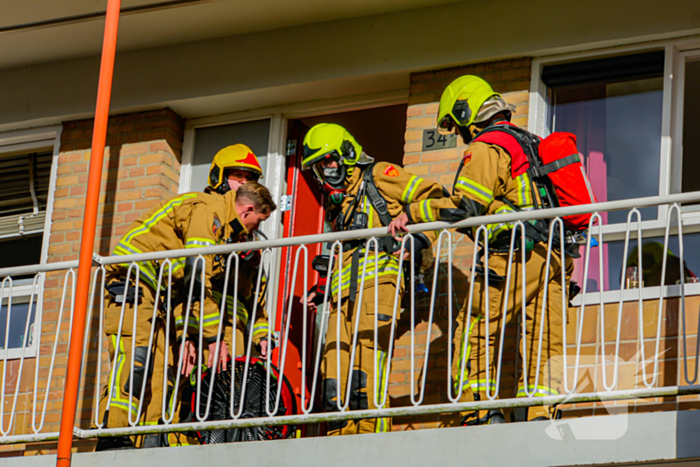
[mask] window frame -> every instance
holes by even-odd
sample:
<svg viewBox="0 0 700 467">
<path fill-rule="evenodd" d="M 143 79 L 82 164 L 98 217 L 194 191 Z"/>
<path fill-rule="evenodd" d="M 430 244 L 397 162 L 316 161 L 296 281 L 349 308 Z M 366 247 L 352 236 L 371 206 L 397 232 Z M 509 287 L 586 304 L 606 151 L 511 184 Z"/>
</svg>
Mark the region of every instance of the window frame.
<svg viewBox="0 0 700 467">
<path fill-rule="evenodd" d="M 688 38 L 595 49 L 590 51 L 536 57 L 532 60 L 529 99 L 528 130 L 544 137 L 550 133 L 547 125 L 551 91 L 540 78 L 545 66 L 662 50 L 664 54 L 662 121 L 660 148 L 659 189 L 658 195 L 662 196 L 681 192 L 684 77 L 685 64 L 688 59 L 700 60 L 700 38 Z M 641 220 L 643 239 L 664 235 L 666 219 L 669 211 L 666 206 L 659 206 L 656 219 Z M 685 234 L 700 232 L 700 206 L 682 207 L 683 230 Z M 603 226 L 602 232 L 605 243 L 624 240 L 627 229 L 626 222 Z M 602 296 L 603 303 L 619 302 L 621 295 L 624 302 L 637 300 L 639 295 L 636 291 L 623 289 L 623 294 L 619 290 L 603 291 Z M 588 292 L 584 298 L 580 294 L 573 302 L 574 306 L 579 306 L 585 301 L 586 305 L 599 304 L 601 300 L 601 292 Z M 643 300 L 658 298 L 661 291 L 658 286 L 641 289 Z M 665 286 L 665 297 L 679 297 L 682 293 L 677 285 Z M 685 295 L 700 295 L 700 284 L 686 284 Z M 630 249 L 636 244 L 637 222 L 631 222 Z M 591 233 L 597 237 L 599 229 L 596 225 Z"/>
<path fill-rule="evenodd" d="M 46 215 L 42 235 L 42 245 L 40 259 L 40 264 L 46 264 L 48 257 L 48 251 L 52 221 L 52 216 L 55 194 L 62 125 L 47 126 L 29 129 L 0 132 L 0 156 L 5 153 L 21 151 L 31 152 L 38 150 L 50 150 L 53 155 L 51 165 L 48 195 L 46 206 Z M 37 356 L 41 325 L 42 321 L 43 301 L 37 299 L 44 294 L 43 281 L 38 280 L 35 292 L 35 298 L 34 302 L 36 308 L 32 341 L 32 347 L 0 350 L 0 361 L 24 358 L 32 358 Z M 15 280 L 12 289 L 12 299 L 27 300 L 32 294 L 33 280 Z M 5 285 L 5 294 L 9 289 L 9 284 Z"/>
<path fill-rule="evenodd" d="M 37 283 L 33 305 L 36 308 L 31 346 L 22 348 L 0 349 L 0 361 L 21 359 L 24 353 L 24 358 L 33 358 L 37 356 L 40 343 L 39 341 L 41 333 L 40 331 L 42 323 L 43 307 L 43 300 L 37 299 L 44 294 L 43 280 L 38 280 Z M 12 297 L 13 303 L 17 303 L 15 299 L 19 299 L 19 303 L 29 303 L 33 287 L 34 289 L 33 281 L 27 284 L 22 281 L 22 283 L 12 286 Z M 9 285 L 5 285 L 5 294 L 9 289 Z M 0 339 L 0 345 L 4 345 L 4 339 Z M 3 296 L 3 301 L 7 298 Z"/>
</svg>

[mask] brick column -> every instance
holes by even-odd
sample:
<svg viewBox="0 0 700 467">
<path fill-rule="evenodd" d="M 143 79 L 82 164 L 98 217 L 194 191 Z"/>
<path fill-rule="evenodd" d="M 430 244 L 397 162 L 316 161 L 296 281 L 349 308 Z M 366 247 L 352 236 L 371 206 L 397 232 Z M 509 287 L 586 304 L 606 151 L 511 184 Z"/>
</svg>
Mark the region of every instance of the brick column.
<svg viewBox="0 0 700 467">
<path fill-rule="evenodd" d="M 178 188 L 184 123 L 183 119 L 169 109 L 118 115 L 110 118 L 108 127 L 95 250 L 102 255 L 108 255 L 132 222 L 154 205 L 177 194 Z M 87 183 L 93 123 L 92 119 L 64 122 L 61 144 L 49 242 L 48 262 L 76 260 L 78 257 Z M 61 310 L 61 299 L 65 278 L 65 271 L 47 274 L 41 335 L 41 351 L 39 388 L 45 387 L 53 344 Z M 51 380 L 51 389 L 44 431 L 57 431 L 60 418 L 68 339 L 70 300 L 63 307 L 56 361 Z M 99 392 L 99 385 L 95 382 L 99 336 L 97 316 L 93 313 L 89 334 L 88 365 L 81 386 L 83 394 L 78 406 L 78 419 L 81 427 L 87 427 L 91 422 L 95 400 Z M 102 352 L 102 384 L 106 381 L 109 368 L 106 353 Z M 31 431 L 31 422 L 28 416 L 25 431 Z M 31 415 L 31 404 L 27 407 Z"/>
</svg>

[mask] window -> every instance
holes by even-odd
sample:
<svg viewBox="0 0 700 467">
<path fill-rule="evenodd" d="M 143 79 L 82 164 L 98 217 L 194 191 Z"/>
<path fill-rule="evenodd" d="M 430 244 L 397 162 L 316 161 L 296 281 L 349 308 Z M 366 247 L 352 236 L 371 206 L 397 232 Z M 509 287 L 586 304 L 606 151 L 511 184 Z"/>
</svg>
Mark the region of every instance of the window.
<svg viewBox="0 0 700 467">
<path fill-rule="evenodd" d="M 51 151 L 37 152 L 0 155 L 0 246 L 4 252 L 0 256 L 0 267 L 8 267 L 41 263 L 41 252 L 53 155 Z"/>
<path fill-rule="evenodd" d="M 47 242 L 44 233 L 50 225 L 50 221 L 58 158 L 60 126 L 37 129 L 0 133 L 0 268 L 44 263 L 46 259 Z M 9 280 L 4 281 L 0 299 L 0 356 L 5 355 L 9 358 L 20 358 L 26 350 L 25 356 L 35 355 L 42 309 L 36 298 L 42 295 L 43 281 L 34 279 L 34 275 L 12 276 L 11 287 Z"/>
<path fill-rule="evenodd" d="M 9 297 L 4 297 L 0 309 L 0 350 L 8 350 L 8 358 L 20 358 L 22 354 L 22 349 L 25 348 L 32 351 L 27 353 L 33 353 L 33 348 L 38 330 L 36 317 L 36 313 L 38 306 L 36 298 L 31 301 L 31 288 L 22 287 L 22 291 L 13 291 L 11 307 L 11 314 L 9 321 L 9 333 L 8 330 L 8 319 Z M 5 295 L 9 295 L 9 287 L 6 287 Z"/>
<path fill-rule="evenodd" d="M 258 158 L 265 176 L 260 182 L 267 186 L 269 181 L 267 166 L 270 132 L 270 118 L 252 121 L 195 128 L 193 138 L 193 149 L 189 166 L 189 172 L 184 179 L 181 179 L 181 191 L 201 191 L 207 186 L 209 172 L 214 155 L 221 149 L 227 146 L 242 143 L 250 147 Z"/>
<path fill-rule="evenodd" d="M 682 146 L 682 192 L 700 191 L 700 156 L 700 56 L 690 56 L 685 66 L 683 105 Z"/>
<path fill-rule="evenodd" d="M 541 78 L 550 90 L 549 115 L 549 130 L 562 131 L 575 134 L 593 190 L 599 202 L 658 195 L 660 176 L 664 51 L 545 67 Z M 618 211 L 603 215 L 604 224 L 626 222 L 627 212 Z M 655 208 L 646 208 L 642 212 L 644 220 L 655 216 Z"/>
<path fill-rule="evenodd" d="M 607 50 L 533 60 L 533 77 L 531 90 L 529 130 L 544 136 L 556 130 L 574 133 L 595 193 L 599 201 L 607 201 L 684 192 L 700 191 L 700 179 L 696 176 L 700 168 L 700 136 L 696 129 L 700 123 L 700 42 L 671 40 L 663 44 L 625 48 L 624 52 Z M 591 255 L 587 287 L 588 292 L 605 290 L 605 301 L 617 301 L 619 295 L 613 291 L 631 287 L 624 280 L 620 283 L 627 212 L 617 212 L 603 215 L 605 243 L 602 253 L 605 278 L 599 278 L 598 251 Z M 700 293 L 700 284 L 694 284 L 700 263 L 699 237 L 700 227 L 700 203 L 683 207 L 686 281 L 690 286 L 685 293 Z M 667 215 L 666 207 L 642 209 L 643 253 L 663 249 L 663 232 Z M 677 262 L 678 238 L 672 233 L 666 257 Z M 583 263 L 578 260 L 573 279 L 583 282 Z M 640 277 L 646 287 L 655 287 L 658 278 Z M 666 284 L 673 286 L 675 279 L 667 274 Z M 630 252 L 637 246 L 636 240 L 631 240 Z"/>
</svg>

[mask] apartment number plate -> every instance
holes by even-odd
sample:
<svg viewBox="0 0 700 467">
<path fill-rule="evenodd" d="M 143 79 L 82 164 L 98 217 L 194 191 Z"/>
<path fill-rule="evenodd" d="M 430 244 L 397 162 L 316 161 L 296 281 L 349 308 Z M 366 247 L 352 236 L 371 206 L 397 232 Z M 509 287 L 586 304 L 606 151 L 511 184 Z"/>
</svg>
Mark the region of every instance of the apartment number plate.
<svg viewBox="0 0 700 467">
<path fill-rule="evenodd" d="M 457 137 L 456 133 L 445 135 L 439 134 L 437 129 L 427 129 L 423 130 L 422 147 L 422 151 L 442 150 L 440 149 L 453 148 L 457 146 Z"/>
</svg>

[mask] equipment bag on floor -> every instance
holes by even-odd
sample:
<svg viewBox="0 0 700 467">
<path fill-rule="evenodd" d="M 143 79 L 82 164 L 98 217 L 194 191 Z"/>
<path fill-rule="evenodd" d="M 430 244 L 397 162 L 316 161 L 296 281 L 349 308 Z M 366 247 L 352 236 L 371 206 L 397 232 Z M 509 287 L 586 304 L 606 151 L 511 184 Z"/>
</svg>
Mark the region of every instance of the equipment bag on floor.
<svg viewBox="0 0 700 467">
<path fill-rule="evenodd" d="M 211 403 L 206 421 L 225 420 L 231 419 L 231 398 L 234 397 L 234 415 L 240 411 L 246 357 L 238 357 L 228 366 L 228 370 L 215 374 L 211 398 Z M 268 370 L 266 360 L 251 357 L 245 383 L 245 391 L 240 419 L 269 417 L 265 408 Z M 196 432 L 202 444 L 210 444 L 243 441 L 278 439 L 294 437 L 296 426 L 284 425 L 245 428 L 212 430 Z M 292 415 L 297 413 L 296 400 L 289 382 L 285 377 L 282 383 L 279 406 L 274 416 Z M 212 369 L 202 372 L 200 389 L 199 414 L 205 414 L 209 393 Z M 270 363 L 269 411 L 273 413 L 278 390 L 280 386 L 278 369 Z M 197 406 L 196 389 L 191 397 L 193 412 Z M 231 389 L 232 369 L 235 373 L 234 390 Z M 196 413 L 192 418 L 196 420 Z"/>
</svg>

